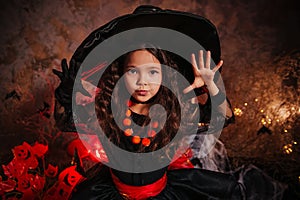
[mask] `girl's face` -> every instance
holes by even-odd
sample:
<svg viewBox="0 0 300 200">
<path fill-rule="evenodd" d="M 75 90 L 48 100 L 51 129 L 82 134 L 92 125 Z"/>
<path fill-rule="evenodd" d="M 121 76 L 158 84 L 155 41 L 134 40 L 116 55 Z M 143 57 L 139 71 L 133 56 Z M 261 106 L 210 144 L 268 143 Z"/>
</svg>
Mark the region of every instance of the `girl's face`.
<svg viewBox="0 0 300 200">
<path fill-rule="evenodd" d="M 145 50 L 138 50 L 129 54 L 125 61 L 124 72 L 125 84 L 128 91 L 135 99 L 141 102 L 145 102 L 154 96 L 155 96 L 159 89 L 162 81 L 162 72 L 161 65 L 158 59 L 149 52 Z"/>
</svg>

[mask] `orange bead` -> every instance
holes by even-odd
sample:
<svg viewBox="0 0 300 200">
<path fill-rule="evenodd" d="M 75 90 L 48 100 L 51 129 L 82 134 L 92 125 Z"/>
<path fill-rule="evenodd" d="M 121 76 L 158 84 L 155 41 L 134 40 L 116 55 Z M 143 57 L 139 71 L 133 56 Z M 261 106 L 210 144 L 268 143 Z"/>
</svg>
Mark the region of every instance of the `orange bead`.
<svg viewBox="0 0 300 200">
<path fill-rule="evenodd" d="M 133 134 L 133 130 L 130 128 L 131 129 L 126 129 L 124 132 L 125 135 L 127 136 L 131 136 Z"/>
<path fill-rule="evenodd" d="M 126 126 L 130 126 L 131 124 L 131 120 L 129 118 L 125 118 L 123 121 L 123 124 Z"/>
<path fill-rule="evenodd" d="M 154 121 L 152 124 L 152 128 L 158 128 L 158 124 L 159 125 L 157 121 Z"/>
<path fill-rule="evenodd" d="M 128 109 L 125 114 L 128 118 L 129 117 L 131 116 L 131 110 Z"/>
<path fill-rule="evenodd" d="M 139 144 L 141 140 L 142 139 L 138 136 L 133 136 L 132 141 L 132 143 L 137 144 Z"/>
<path fill-rule="evenodd" d="M 149 130 L 148 133 L 149 138 L 150 137 L 154 137 L 156 134 L 157 133 L 153 130 Z"/>
<path fill-rule="evenodd" d="M 147 147 L 149 146 L 151 142 L 149 138 L 143 138 L 142 140 L 142 144 Z"/>
</svg>

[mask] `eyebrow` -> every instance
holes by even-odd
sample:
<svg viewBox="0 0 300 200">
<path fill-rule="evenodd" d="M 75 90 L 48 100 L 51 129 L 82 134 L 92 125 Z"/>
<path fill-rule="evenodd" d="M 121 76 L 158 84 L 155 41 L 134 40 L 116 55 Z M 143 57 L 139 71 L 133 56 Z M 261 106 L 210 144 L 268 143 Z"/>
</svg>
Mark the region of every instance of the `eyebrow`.
<svg viewBox="0 0 300 200">
<path fill-rule="evenodd" d="M 161 68 L 157 65 L 152 66 L 148 65 L 145 65 L 144 67 L 152 69 L 159 69 Z M 124 68 L 124 69 L 129 68 L 136 68 L 140 66 L 130 65 L 126 65 Z"/>
</svg>

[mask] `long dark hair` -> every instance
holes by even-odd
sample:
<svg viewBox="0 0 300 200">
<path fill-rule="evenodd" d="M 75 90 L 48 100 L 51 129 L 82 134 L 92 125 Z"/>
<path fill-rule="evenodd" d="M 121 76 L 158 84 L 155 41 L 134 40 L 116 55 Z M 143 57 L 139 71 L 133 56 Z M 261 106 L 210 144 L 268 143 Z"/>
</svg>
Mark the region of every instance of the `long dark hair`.
<svg viewBox="0 0 300 200">
<path fill-rule="evenodd" d="M 123 55 L 117 59 L 105 70 L 99 83 L 100 91 L 96 97 L 96 111 L 99 124 L 106 135 L 113 143 L 120 147 L 128 150 L 131 148 L 124 144 L 122 138 L 123 132 L 116 122 L 125 118 L 125 113 L 128 108 L 126 104 L 126 100 L 121 94 L 122 92 L 127 91 L 123 84 L 117 84 L 124 73 L 125 60 L 134 50 Z M 143 152 L 154 151 L 168 144 L 175 135 L 179 127 L 181 118 L 180 111 L 180 100 L 176 97 L 179 93 L 178 84 L 176 81 L 176 75 L 168 73 L 164 65 L 177 70 L 177 66 L 170 57 L 169 52 L 153 47 L 150 48 L 144 46 L 136 50 L 145 50 L 147 51 L 157 58 L 162 65 L 162 76 L 163 82 L 168 82 L 168 87 L 161 85 L 159 90 L 150 103 L 150 106 L 158 104 L 164 107 L 166 111 L 166 122 L 159 133 L 154 138 L 149 147 L 145 147 L 140 145 L 132 151 Z M 155 115 L 150 117 L 159 120 L 163 117 L 161 113 L 157 112 L 153 112 Z M 148 116 L 140 125 L 145 126 L 151 120 Z M 117 116 L 113 116 L 112 111 L 112 105 L 118 112 Z M 113 90 L 116 95 L 112 98 Z M 167 88 L 172 86 L 172 91 Z"/>
</svg>

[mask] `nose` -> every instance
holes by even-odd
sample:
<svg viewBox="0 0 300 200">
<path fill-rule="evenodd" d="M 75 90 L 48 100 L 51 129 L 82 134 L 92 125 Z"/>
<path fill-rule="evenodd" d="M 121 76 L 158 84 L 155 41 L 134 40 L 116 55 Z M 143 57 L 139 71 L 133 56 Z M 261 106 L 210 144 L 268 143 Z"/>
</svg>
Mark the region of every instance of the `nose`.
<svg viewBox="0 0 300 200">
<path fill-rule="evenodd" d="M 137 85 L 147 85 L 147 78 L 145 74 L 144 73 L 140 73 L 140 74 L 137 81 Z"/>
</svg>

